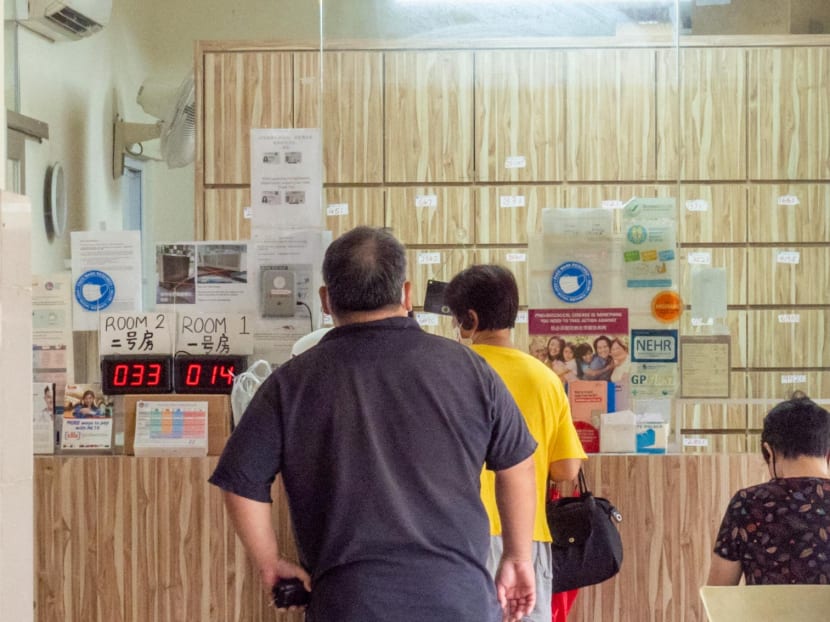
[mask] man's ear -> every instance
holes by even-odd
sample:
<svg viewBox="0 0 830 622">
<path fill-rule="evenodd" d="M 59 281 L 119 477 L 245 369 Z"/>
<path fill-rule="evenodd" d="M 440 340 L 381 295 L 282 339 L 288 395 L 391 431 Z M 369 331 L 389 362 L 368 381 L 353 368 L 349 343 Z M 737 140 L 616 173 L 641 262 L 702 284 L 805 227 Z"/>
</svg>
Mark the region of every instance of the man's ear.
<svg viewBox="0 0 830 622">
<path fill-rule="evenodd" d="M 402 305 L 407 312 L 412 311 L 411 290 L 411 282 L 407 280 L 404 282 L 402 292 Z"/>
<path fill-rule="evenodd" d="M 470 309 L 466 311 L 465 316 L 461 318 L 461 327 L 466 330 L 474 331 L 478 329 L 479 323 L 478 313 L 474 310 Z"/>
<path fill-rule="evenodd" d="M 330 304 L 328 296 L 328 292 L 326 286 L 321 286 L 318 291 L 319 291 L 320 300 L 323 313 L 328 315 L 332 315 L 330 309 Z"/>
</svg>

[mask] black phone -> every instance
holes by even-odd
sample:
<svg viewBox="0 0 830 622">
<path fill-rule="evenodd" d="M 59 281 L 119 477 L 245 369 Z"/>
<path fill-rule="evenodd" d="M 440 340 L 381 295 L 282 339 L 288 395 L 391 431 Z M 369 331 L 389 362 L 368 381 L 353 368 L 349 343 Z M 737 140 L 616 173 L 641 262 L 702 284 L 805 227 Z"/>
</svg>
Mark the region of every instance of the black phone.
<svg viewBox="0 0 830 622">
<path fill-rule="evenodd" d="M 272 590 L 273 602 L 276 608 L 286 608 L 294 606 L 300 607 L 308 605 L 310 601 L 310 592 L 305 589 L 302 581 L 298 578 L 291 578 L 289 579 L 281 579 L 273 586 Z"/>
</svg>

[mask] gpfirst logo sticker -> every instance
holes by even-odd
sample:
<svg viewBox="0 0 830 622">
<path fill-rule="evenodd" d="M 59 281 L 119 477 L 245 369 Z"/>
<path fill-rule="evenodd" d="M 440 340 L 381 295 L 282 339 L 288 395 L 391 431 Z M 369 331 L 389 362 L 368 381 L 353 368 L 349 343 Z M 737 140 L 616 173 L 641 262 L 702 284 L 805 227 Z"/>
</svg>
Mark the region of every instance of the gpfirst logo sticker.
<svg viewBox="0 0 830 622">
<path fill-rule="evenodd" d="M 552 276 L 552 286 L 554 294 L 561 300 L 568 303 L 574 303 L 579 302 L 587 298 L 591 291 L 593 286 L 591 273 L 586 266 L 578 262 L 564 262 L 556 268 Z"/>
<path fill-rule="evenodd" d="M 92 270 L 84 273 L 77 279 L 74 290 L 75 297 L 80 306 L 84 309 L 90 311 L 97 311 L 105 309 L 113 302 L 115 294 L 115 286 L 111 277 L 104 272 L 97 270 Z"/>
</svg>

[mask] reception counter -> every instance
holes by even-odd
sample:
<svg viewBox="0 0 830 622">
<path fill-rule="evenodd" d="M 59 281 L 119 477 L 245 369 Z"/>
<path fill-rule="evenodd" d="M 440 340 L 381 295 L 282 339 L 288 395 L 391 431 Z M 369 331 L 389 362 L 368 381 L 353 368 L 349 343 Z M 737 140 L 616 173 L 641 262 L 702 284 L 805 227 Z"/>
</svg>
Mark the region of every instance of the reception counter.
<svg viewBox="0 0 830 622">
<path fill-rule="evenodd" d="M 73 457 L 35 457 L 35 619 L 41 622 L 208 622 L 300 621 L 302 615 L 278 615 L 269 606 L 258 576 L 233 533 L 219 490 L 206 482 L 218 458 L 139 458 L 127 456 Z M 596 495 L 609 497 L 624 515 L 621 530 L 624 547 L 623 567 L 619 575 L 606 583 L 581 590 L 569 621 L 678 622 L 706 621 L 697 592 L 706 576 L 714 535 L 728 500 L 737 488 L 769 479 L 759 455 L 593 455 L 585 471 Z M 278 480 L 274 487 L 273 519 L 284 555 L 295 557 L 285 498 Z"/>
</svg>

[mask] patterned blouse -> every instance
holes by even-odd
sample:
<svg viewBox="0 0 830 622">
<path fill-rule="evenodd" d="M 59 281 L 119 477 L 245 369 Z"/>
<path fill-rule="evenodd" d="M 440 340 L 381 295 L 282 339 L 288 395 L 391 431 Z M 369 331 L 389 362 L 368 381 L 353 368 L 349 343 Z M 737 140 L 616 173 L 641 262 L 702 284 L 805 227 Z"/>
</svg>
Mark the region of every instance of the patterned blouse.
<svg viewBox="0 0 830 622">
<path fill-rule="evenodd" d="M 747 584 L 830 584 L 830 479 L 810 477 L 773 479 L 769 482 L 738 491 L 730 501 L 716 539 L 714 552 L 727 560 L 739 561 Z"/>
</svg>

